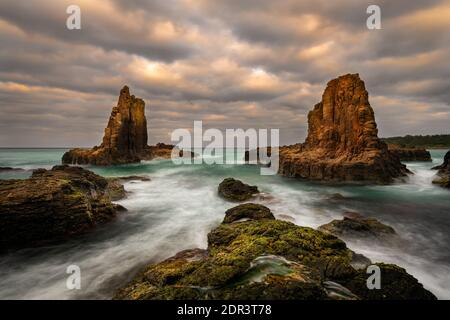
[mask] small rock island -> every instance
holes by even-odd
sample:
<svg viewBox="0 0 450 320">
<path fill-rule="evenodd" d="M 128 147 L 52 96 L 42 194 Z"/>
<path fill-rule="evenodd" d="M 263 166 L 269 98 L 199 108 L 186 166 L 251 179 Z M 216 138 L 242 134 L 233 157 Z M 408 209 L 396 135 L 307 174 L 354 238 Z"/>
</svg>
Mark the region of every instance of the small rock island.
<svg viewBox="0 0 450 320">
<path fill-rule="evenodd" d="M 308 135 L 305 142 L 279 148 L 279 174 L 290 177 L 329 182 L 341 182 L 390 183 L 396 178 L 403 177 L 411 172 L 401 163 L 399 157 L 394 153 L 389 152 L 387 144 L 378 138 L 378 131 L 373 110 L 369 102 L 368 95 L 364 82 L 360 79 L 359 74 L 346 74 L 328 82 L 321 101 L 308 113 Z M 248 162 L 251 151 L 248 151 L 245 157 Z"/>
<path fill-rule="evenodd" d="M 121 90 L 117 105 L 112 110 L 107 126 L 104 131 L 104 135 L 101 145 L 90 149 L 83 149 L 79 148 L 73 149 L 65 153 L 62 158 L 63 164 L 88 164 L 102 166 L 133 163 L 137 163 L 143 160 L 151 160 L 155 158 L 171 158 L 174 146 L 166 144 L 159 143 L 155 146 L 148 146 L 147 120 L 145 114 L 145 101 L 130 94 L 129 87 L 125 86 Z M 179 150 L 178 156 L 183 157 L 183 150 Z"/>
</svg>

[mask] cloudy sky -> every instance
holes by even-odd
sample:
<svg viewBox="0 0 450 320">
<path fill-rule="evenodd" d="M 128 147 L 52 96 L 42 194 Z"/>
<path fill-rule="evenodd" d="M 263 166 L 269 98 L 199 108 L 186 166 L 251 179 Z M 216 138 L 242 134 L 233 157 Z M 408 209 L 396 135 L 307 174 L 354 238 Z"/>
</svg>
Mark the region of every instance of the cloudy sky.
<svg viewBox="0 0 450 320">
<path fill-rule="evenodd" d="M 203 120 L 205 127 L 222 128 L 279 128 L 283 144 L 303 141 L 307 131 L 306 114 L 319 101 L 327 81 L 344 73 L 359 73 L 366 84 L 381 136 L 412 134 L 450 133 L 450 1 L 418 0 L 402 0 L 376 1 L 354 0 L 333 1 L 329 0 L 209 0 L 101 0 L 97 1 L 29 0 L 0 0 L 0 146 L 92 146 L 99 143 L 112 106 L 116 103 L 119 90 L 125 84 L 130 86 L 132 93 L 146 100 L 150 142 L 169 142 L 172 129 L 191 128 L 194 120 Z M 67 30 L 66 25 L 66 7 L 76 3 L 81 9 L 82 30 Z M 368 30 L 366 26 L 368 4 L 379 4 L 382 15 L 382 30 Z"/>
</svg>

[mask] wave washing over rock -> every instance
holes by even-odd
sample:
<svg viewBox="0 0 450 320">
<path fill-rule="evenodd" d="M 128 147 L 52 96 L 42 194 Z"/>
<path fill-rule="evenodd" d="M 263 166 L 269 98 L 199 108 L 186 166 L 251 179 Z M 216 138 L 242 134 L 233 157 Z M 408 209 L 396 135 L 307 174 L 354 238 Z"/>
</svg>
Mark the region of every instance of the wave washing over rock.
<svg viewBox="0 0 450 320">
<path fill-rule="evenodd" d="M 208 250 L 196 249 L 183 251 L 160 263 L 148 266 L 128 285 L 118 291 L 115 299 L 216 299 L 313 300 L 336 299 L 341 300 L 370 299 L 383 300 L 417 299 L 432 300 L 437 298 L 428 291 L 412 276 L 398 266 L 381 263 L 377 264 L 383 274 L 381 290 L 368 290 L 366 283 L 367 276 L 365 268 L 371 261 L 349 250 L 344 242 L 332 235 L 306 227 L 301 227 L 289 222 L 276 220 L 272 214 L 255 216 L 255 210 L 259 212 L 262 207 L 269 213 L 270 209 L 253 204 L 254 210 L 249 210 L 241 205 L 229 210 L 242 211 L 238 218 L 247 218 L 247 221 L 229 221 L 229 213 L 221 225 L 208 234 Z M 360 265 L 362 258 L 367 264 Z"/>
</svg>

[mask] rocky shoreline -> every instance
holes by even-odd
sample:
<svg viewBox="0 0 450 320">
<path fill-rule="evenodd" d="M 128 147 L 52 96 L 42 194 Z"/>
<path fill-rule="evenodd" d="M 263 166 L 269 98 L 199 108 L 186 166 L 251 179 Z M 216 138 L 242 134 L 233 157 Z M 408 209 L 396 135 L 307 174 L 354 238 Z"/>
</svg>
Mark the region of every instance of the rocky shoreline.
<svg viewBox="0 0 450 320">
<path fill-rule="evenodd" d="M 92 230 L 96 226 L 112 220 L 118 213 L 126 210 L 125 208 L 112 202 L 125 197 L 125 191 L 122 183 L 115 179 L 109 180 L 80 167 L 56 166 L 50 170 L 40 169 L 34 170 L 30 178 L 22 180 L 0 180 L 0 232 L 2 236 L 0 242 L 0 253 L 20 248 L 32 247 L 61 242 Z"/>
<path fill-rule="evenodd" d="M 394 154 L 396 156 L 402 161 L 432 161 L 430 152 L 423 148 L 404 147 L 397 145 L 392 144 L 388 144 L 388 148 L 390 153 Z"/>
<path fill-rule="evenodd" d="M 448 151 L 444 157 L 444 161 L 442 165 L 435 167 L 431 169 L 438 170 L 436 177 L 433 181 L 433 183 L 441 186 L 445 188 L 450 188 L 450 151 Z"/>
<path fill-rule="evenodd" d="M 366 267 L 371 264 L 370 260 L 349 250 L 344 242 L 331 234 L 275 219 L 269 208 L 256 204 L 248 203 L 228 210 L 222 223 L 208 234 L 208 246 L 206 250 L 200 249 L 185 250 L 161 262 L 147 266 L 127 285 L 117 291 L 113 299 L 146 300 L 206 300 L 215 299 L 238 300 L 242 299 L 263 300 L 391 300 L 414 299 L 435 300 L 435 296 L 424 288 L 417 280 L 402 268 L 391 264 L 377 263 L 382 275 L 381 290 L 369 290 L 366 284 L 367 278 Z"/>
</svg>

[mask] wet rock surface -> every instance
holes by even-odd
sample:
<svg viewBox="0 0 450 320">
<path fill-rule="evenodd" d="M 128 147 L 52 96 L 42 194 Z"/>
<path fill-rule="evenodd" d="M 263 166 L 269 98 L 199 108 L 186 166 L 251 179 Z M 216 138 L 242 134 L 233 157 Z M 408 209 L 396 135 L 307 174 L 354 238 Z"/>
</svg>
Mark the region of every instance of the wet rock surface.
<svg viewBox="0 0 450 320">
<path fill-rule="evenodd" d="M 227 223 L 223 223 L 209 233 L 207 250 L 196 249 L 184 251 L 162 262 L 147 266 L 137 275 L 133 281 L 117 291 L 114 299 L 185 299 L 189 300 L 208 299 L 224 299 L 313 300 L 336 299 L 350 300 L 357 299 L 436 299 L 416 279 L 397 266 L 384 264 L 379 266 L 386 272 L 386 281 L 393 281 L 393 284 L 388 284 L 380 290 L 368 290 L 366 284 L 367 276 L 365 267 L 371 261 L 349 250 L 344 242 L 332 235 L 309 228 L 297 226 L 293 223 L 271 219 L 261 219 Z"/>
<path fill-rule="evenodd" d="M 230 209 L 225 212 L 225 217 L 222 223 L 231 223 L 243 220 L 253 220 L 272 219 L 276 219 L 270 210 L 270 209 L 262 205 L 249 203 L 234 207 Z"/>
<path fill-rule="evenodd" d="M 334 220 L 319 227 L 318 230 L 332 234 L 338 237 L 349 238 L 376 238 L 381 240 L 396 236 L 395 230 L 391 227 L 381 222 L 374 218 L 369 218 L 365 217 L 360 214 L 351 212 L 347 212 L 341 220 Z"/>
<path fill-rule="evenodd" d="M 0 180 L 0 232 L 1 236 L 0 245 L 1 252 L 24 247 L 32 247 L 49 243 L 58 242 L 88 231 L 97 225 L 104 223 L 112 219 L 120 211 L 124 211 L 123 207 L 112 203 L 112 198 L 118 199 L 123 190 L 122 184 L 110 184 L 108 180 L 80 167 L 56 166 L 49 170 L 42 169 L 34 170 L 30 178 L 23 180 Z"/>
<path fill-rule="evenodd" d="M 444 163 L 440 165 L 433 168 L 434 170 L 438 170 L 436 177 L 433 181 L 433 184 L 436 184 L 441 186 L 445 188 L 450 188 L 450 151 L 448 151 L 444 157 Z"/>
<path fill-rule="evenodd" d="M 232 178 L 226 178 L 219 184 L 218 191 L 219 195 L 225 199 L 231 201 L 238 202 L 245 201 L 251 199 L 254 195 L 259 193 L 257 186 L 251 186 L 242 182 L 242 181 Z"/>
</svg>

